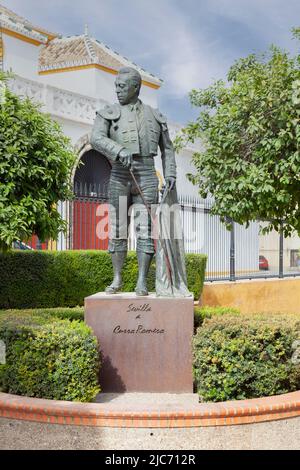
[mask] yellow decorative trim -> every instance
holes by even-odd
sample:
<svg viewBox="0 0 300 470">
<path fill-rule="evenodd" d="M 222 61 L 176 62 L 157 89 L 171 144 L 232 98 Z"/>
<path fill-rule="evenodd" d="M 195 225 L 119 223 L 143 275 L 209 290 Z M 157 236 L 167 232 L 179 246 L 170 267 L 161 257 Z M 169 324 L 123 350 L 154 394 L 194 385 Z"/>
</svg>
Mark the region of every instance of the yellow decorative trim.
<svg viewBox="0 0 300 470">
<path fill-rule="evenodd" d="M 118 71 L 114 69 L 98 64 L 88 64 L 84 65 L 81 65 L 69 67 L 64 67 L 56 69 L 52 69 L 43 71 L 39 71 L 39 75 L 44 75 L 56 73 L 67 72 L 85 69 L 96 68 L 111 74 L 116 75 L 118 74 Z M 158 89 L 160 88 L 160 85 L 154 84 L 150 82 L 143 80 L 142 79 L 142 84 L 151 88 Z"/>
<path fill-rule="evenodd" d="M 39 75 L 44 75 L 53 74 L 57 73 L 68 72 L 85 69 L 95 68 L 95 65 L 93 64 L 89 64 L 91 65 L 81 65 L 70 67 L 61 68 L 57 69 L 53 69 L 41 71 L 39 71 Z"/>
<path fill-rule="evenodd" d="M 225 271 L 206 271 L 205 274 L 206 277 L 219 276 L 229 276 L 230 274 L 229 270 Z M 249 274 L 249 270 L 237 270 L 235 271 L 236 275 L 238 275 Z M 262 272 L 258 269 L 255 269 L 251 270 L 251 273 L 257 273 Z M 220 280 L 222 280 L 221 278 Z"/>
<path fill-rule="evenodd" d="M 155 89 L 159 89 L 160 87 L 160 85 L 154 84 L 150 82 L 143 80 L 142 79 L 142 84 L 151 88 Z"/>
<path fill-rule="evenodd" d="M 34 28 L 34 30 L 47 37 L 48 39 L 48 41 L 50 41 L 58 37 L 59 36 L 54 34 L 48 33 L 47 32 L 43 30 L 38 28 Z"/>
<path fill-rule="evenodd" d="M 43 44 L 43 42 L 38 40 L 33 39 L 25 36 L 21 34 L 10 30 L 2 27 L 1 26 L 0 31 L 3 33 L 9 36 L 11 36 L 28 43 L 38 46 L 42 44 Z"/>
</svg>

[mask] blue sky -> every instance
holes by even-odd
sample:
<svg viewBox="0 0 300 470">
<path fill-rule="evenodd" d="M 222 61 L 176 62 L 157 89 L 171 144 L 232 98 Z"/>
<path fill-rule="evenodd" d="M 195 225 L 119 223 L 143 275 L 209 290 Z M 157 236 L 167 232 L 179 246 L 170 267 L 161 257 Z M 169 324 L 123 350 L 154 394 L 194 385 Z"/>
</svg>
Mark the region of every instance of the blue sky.
<svg viewBox="0 0 300 470">
<path fill-rule="evenodd" d="M 157 75 L 165 81 L 159 93 L 159 102 L 161 110 L 172 120 L 183 124 L 197 116 L 197 110 L 191 107 L 187 93 L 193 88 L 202 88 L 208 86 L 215 79 L 224 78 L 228 69 L 235 59 L 253 52 L 264 51 L 272 42 L 294 53 L 299 50 L 300 44 L 291 39 L 291 27 L 300 25 L 300 0 L 64 0 L 51 0 L 47 2 L 39 0 L 0 0 L 0 3 L 42 27 L 66 35 L 83 34 L 85 22 L 89 27 L 90 34 L 149 71 Z"/>
</svg>

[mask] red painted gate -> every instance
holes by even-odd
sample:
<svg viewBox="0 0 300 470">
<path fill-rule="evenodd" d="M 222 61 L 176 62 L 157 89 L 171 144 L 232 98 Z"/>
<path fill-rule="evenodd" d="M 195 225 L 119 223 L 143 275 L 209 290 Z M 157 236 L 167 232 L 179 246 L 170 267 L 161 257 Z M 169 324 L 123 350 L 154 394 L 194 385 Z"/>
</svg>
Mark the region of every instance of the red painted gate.
<svg viewBox="0 0 300 470">
<path fill-rule="evenodd" d="M 72 249 L 87 249 L 108 250 L 108 204 L 102 201 L 101 201 L 80 198 L 73 201 L 73 207 L 72 216 L 73 220 L 72 227 Z"/>
</svg>

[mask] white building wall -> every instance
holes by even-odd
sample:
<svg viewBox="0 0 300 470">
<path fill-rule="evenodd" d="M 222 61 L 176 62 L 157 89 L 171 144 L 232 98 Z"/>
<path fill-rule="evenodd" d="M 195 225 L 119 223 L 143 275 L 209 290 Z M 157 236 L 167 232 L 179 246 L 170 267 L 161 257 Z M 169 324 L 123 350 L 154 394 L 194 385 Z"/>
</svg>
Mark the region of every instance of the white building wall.
<svg viewBox="0 0 300 470">
<path fill-rule="evenodd" d="M 206 277 L 228 277 L 230 272 L 230 233 L 220 221 L 219 216 L 212 216 L 207 213 L 203 216 L 204 232 L 204 246 L 202 250 L 208 257 L 206 269 Z"/>
<path fill-rule="evenodd" d="M 87 124 L 81 123 L 75 123 L 71 120 L 63 119 L 65 118 L 60 118 L 56 116 L 52 116 L 62 127 L 64 134 L 70 138 L 74 146 L 75 145 L 76 145 L 81 138 L 87 134 L 91 133 L 92 126 Z"/>
<path fill-rule="evenodd" d="M 203 215 L 204 233 L 204 245 L 201 251 L 208 255 L 206 274 L 207 277 L 229 277 L 230 271 L 230 247 L 231 233 L 220 220 L 218 216 L 211 215 L 207 213 Z M 247 228 L 236 223 L 234 225 L 235 251 L 235 272 L 237 276 L 241 276 L 250 274 L 254 275 L 259 273 L 259 243 L 258 232 L 259 228 L 258 223 L 254 222 Z"/>
<path fill-rule="evenodd" d="M 44 83 L 59 88 L 98 99 L 102 99 L 109 103 L 117 103 L 117 97 L 115 91 L 115 83 L 116 75 L 94 68 L 84 69 L 55 73 L 43 74 L 39 76 L 42 83 Z M 142 85 L 140 97 L 144 102 L 156 108 L 157 106 L 157 90 L 144 85 Z"/>
<path fill-rule="evenodd" d="M 95 68 L 95 96 L 104 99 L 110 103 L 115 103 L 117 99 L 115 91 L 115 84 L 116 75 L 111 74 Z"/>
<path fill-rule="evenodd" d="M 278 270 L 279 264 L 279 232 L 273 231 L 268 234 L 259 236 L 260 254 L 266 257 L 268 261 L 270 269 L 273 271 Z M 291 266 L 291 252 L 295 251 L 300 253 L 300 238 L 295 232 L 291 237 L 285 238 L 283 244 L 283 265 L 284 271 L 288 271 L 287 272 L 295 270 L 295 267 Z M 300 258 L 299 254 L 298 257 Z"/>
<path fill-rule="evenodd" d="M 27 42 L 21 40 L 3 33 L 4 55 L 3 66 L 5 71 L 9 71 L 10 69 L 16 74 L 29 79 L 34 80 L 38 80 L 38 63 L 39 51 L 42 46 L 37 46 Z"/>
<path fill-rule="evenodd" d="M 116 75 L 111 74 L 106 72 L 99 69 L 95 69 L 95 97 L 103 99 L 111 103 L 117 103 L 117 98 L 115 90 L 115 85 Z M 144 103 L 157 108 L 158 104 L 157 99 L 157 90 L 145 85 L 142 85 L 140 94 L 140 98 Z"/>
<path fill-rule="evenodd" d="M 196 197 L 199 197 L 198 187 L 192 184 L 188 179 L 186 175 L 189 173 L 195 173 L 195 168 L 192 162 L 192 157 L 193 153 L 192 151 L 183 149 L 176 155 L 177 171 L 177 184 L 180 189 L 180 194 L 184 195 L 188 195 Z"/>
<path fill-rule="evenodd" d="M 55 73 L 44 74 L 40 75 L 41 82 L 61 89 L 91 97 L 96 97 L 96 71 L 93 67 L 88 69 L 82 69 L 78 70 Z"/>
<path fill-rule="evenodd" d="M 185 196 L 199 197 L 198 188 L 189 181 L 187 177 L 187 173 L 192 173 L 196 170 L 191 162 L 192 152 L 187 150 L 182 150 L 175 155 L 177 168 L 177 185 L 178 191 L 180 195 Z M 155 159 L 155 166 L 159 173 L 159 174 L 163 176 L 162 162 L 160 153 L 159 151 L 159 155 Z M 169 126 L 169 130 L 172 138 L 172 127 Z"/>
<path fill-rule="evenodd" d="M 158 108 L 158 90 L 148 87 L 150 86 L 142 85 L 140 94 L 140 98 L 144 103 L 149 105 L 153 107 L 154 108 Z"/>
<path fill-rule="evenodd" d="M 259 224 L 256 222 L 252 222 L 247 229 L 242 225 L 235 223 L 235 266 L 237 274 L 242 274 L 259 272 Z"/>
</svg>

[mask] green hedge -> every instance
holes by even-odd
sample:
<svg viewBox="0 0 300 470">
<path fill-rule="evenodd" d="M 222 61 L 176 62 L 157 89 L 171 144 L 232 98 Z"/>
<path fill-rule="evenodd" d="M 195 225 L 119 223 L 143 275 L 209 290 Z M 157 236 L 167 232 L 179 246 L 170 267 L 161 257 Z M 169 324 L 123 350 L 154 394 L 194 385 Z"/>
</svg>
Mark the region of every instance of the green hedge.
<svg viewBox="0 0 300 470">
<path fill-rule="evenodd" d="M 32 315 L 45 316 L 48 318 L 49 316 L 58 318 L 59 319 L 77 320 L 82 321 L 84 320 L 84 307 L 78 307 L 70 308 L 69 307 L 57 308 L 49 308 L 27 309 L 23 309 L 22 312 Z M 194 309 L 194 326 L 195 332 L 198 327 L 202 325 L 204 320 L 213 316 L 219 316 L 227 314 L 237 315 L 240 314 L 239 310 L 235 308 L 227 307 L 200 307 L 196 306 Z M 2 312 L 3 313 L 13 315 L 20 312 L 20 310 L 15 310 L 11 309 L 9 310 L 0 310 L 0 316 Z"/>
<path fill-rule="evenodd" d="M 231 307 L 213 307 L 207 306 L 199 307 L 201 306 L 198 306 L 194 307 L 194 325 L 195 331 L 200 326 L 201 326 L 206 318 L 211 318 L 214 316 L 222 316 L 228 314 L 235 315 L 239 315 L 240 313 L 239 309 Z"/>
<path fill-rule="evenodd" d="M 74 321 L 75 320 L 80 321 L 84 321 L 84 307 L 78 307 L 70 308 L 69 307 L 57 308 L 48 308 L 28 309 L 16 310 L 18 309 L 0 310 L 0 320 L 2 315 L 6 315 L 12 317 L 17 316 L 18 321 L 21 321 L 20 316 L 22 317 L 22 321 L 24 321 L 24 318 L 29 318 L 31 320 L 36 318 L 39 322 L 44 320 L 46 322 L 57 319 Z"/>
<path fill-rule="evenodd" d="M 90 329 L 81 321 L 60 320 L 48 312 L 39 313 L 8 311 L 10 312 L 0 312 L 0 339 L 6 344 L 6 363 L 0 366 L 0 387 L 1 391 L 14 394 L 41 398 L 77 401 L 91 401 L 100 390 L 98 382 L 99 378 L 99 354 L 97 341 Z"/>
<path fill-rule="evenodd" d="M 286 393 L 300 389 L 300 364 L 294 364 L 291 359 L 293 354 L 292 345 L 295 339 L 300 339 L 300 315 L 255 315 L 251 317 L 224 315 L 204 320 L 203 326 L 198 329 L 193 341 L 194 365 L 194 375 L 198 392 L 202 401 L 220 401 L 261 397 Z"/>
<path fill-rule="evenodd" d="M 77 306 L 72 308 L 67 307 L 59 308 L 49 308 L 27 309 L 22 310 L 24 313 L 32 315 L 45 316 L 48 318 L 49 316 L 58 318 L 59 319 L 77 320 L 82 321 L 84 320 L 84 307 Z M 239 310 L 235 308 L 223 307 L 199 307 L 195 306 L 194 309 L 194 325 L 195 331 L 200 326 L 201 326 L 205 318 L 210 318 L 215 315 L 235 314 L 239 314 Z M 11 309 L 9 310 L 0 310 L 0 314 L 3 313 L 14 315 L 16 313 L 20 312 L 20 310 L 15 310 Z"/>
<path fill-rule="evenodd" d="M 103 251 L 69 251 L 57 252 L 23 251 L 19 250 L 0 254 L 0 308 L 4 309 L 21 308 L 60 307 L 71 307 L 83 304 L 85 297 L 105 289 L 112 279 L 112 267 L 110 255 Z M 203 287 L 206 262 L 206 255 L 186 254 L 186 261 L 189 290 L 194 293 L 195 299 L 199 298 Z M 134 292 L 138 271 L 136 254 L 131 252 L 128 256 L 124 269 L 124 282 L 123 291 Z M 150 269 L 148 286 L 151 291 L 155 291 L 155 267 L 153 263 Z"/>
</svg>

